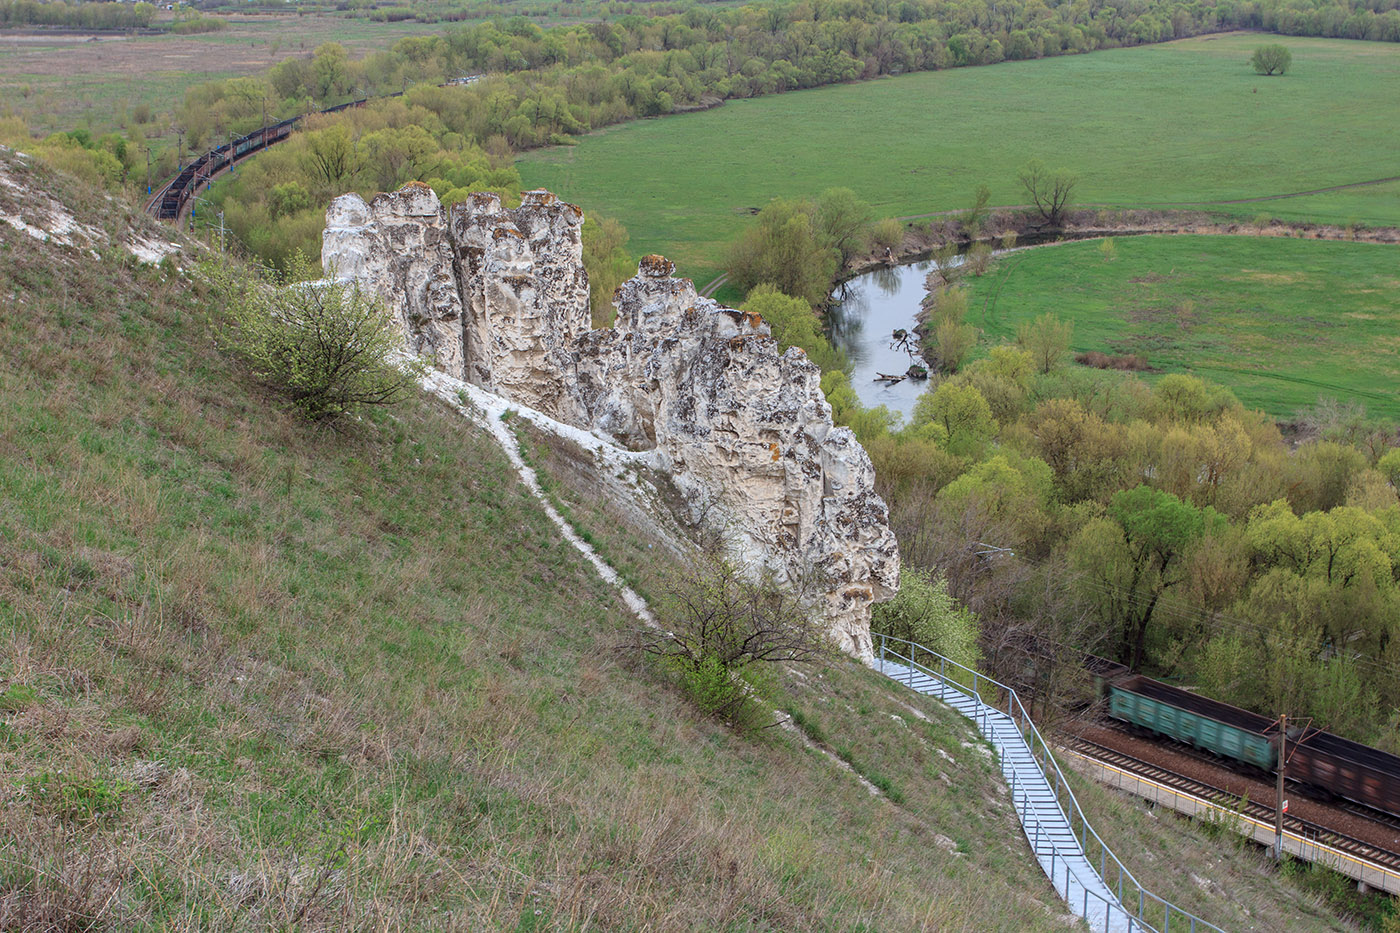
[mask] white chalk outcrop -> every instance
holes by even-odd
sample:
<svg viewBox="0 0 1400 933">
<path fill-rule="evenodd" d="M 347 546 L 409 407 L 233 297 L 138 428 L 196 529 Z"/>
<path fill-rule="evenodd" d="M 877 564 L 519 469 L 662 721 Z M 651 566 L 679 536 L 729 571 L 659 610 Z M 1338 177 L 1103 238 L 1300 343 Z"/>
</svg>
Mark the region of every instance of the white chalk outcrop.
<svg viewBox="0 0 1400 933">
<path fill-rule="evenodd" d="M 590 330 L 587 282 L 582 263 L 582 212 L 545 191 L 527 192 L 517 209 L 505 209 L 495 195 L 479 194 L 445 212 L 426 186 L 413 185 L 366 203 L 353 193 L 332 201 L 322 248 L 327 273 L 356 280 L 385 299 L 403 322 L 408 349 L 432 359 L 442 371 L 631 449 L 652 451 L 682 494 L 681 522 L 720 535 L 732 557 L 745 566 L 767 568 L 784 582 L 822 598 L 835 640 L 853 655 L 870 656 L 869 608 L 897 590 L 898 553 L 883 501 L 874 492 L 871 461 L 848 429 L 834 427 L 817 368 L 797 348 L 781 352 L 761 319 L 699 297 L 690 281 L 673 278 L 669 261 L 652 255 L 617 293 L 618 318 L 613 329 Z"/>
</svg>

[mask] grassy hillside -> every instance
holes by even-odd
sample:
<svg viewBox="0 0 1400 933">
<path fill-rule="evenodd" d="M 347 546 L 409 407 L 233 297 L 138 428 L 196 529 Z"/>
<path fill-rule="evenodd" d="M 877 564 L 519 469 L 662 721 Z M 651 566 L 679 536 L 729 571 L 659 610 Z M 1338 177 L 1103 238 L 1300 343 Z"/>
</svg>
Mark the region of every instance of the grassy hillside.
<svg viewBox="0 0 1400 933">
<path fill-rule="evenodd" d="M 1112 261 L 1106 261 L 1097 240 L 1034 249 L 1005 256 L 982 278 L 969 278 L 969 321 L 983 330 L 984 342 L 1014 340 L 1017 326 L 1047 312 L 1074 321 L 1073 349 L 1143 355 L 1155 369 L 1192 372 L 1231 388 L 1245 404 L 1285 418 L 1324 395 L 1362 402 L 1372 414 L 1400 420 L 1400 368 L 1394 338 L 1400 323 L 1400 247 L 1362 243 L 1305 241 L 1278 237 L 1117 237 Z"/>
<path fill-rule="evenodd" d="M 916 930 L 1061 930 L 1064 911 L 1031 861 L 987 752 L 962 719 L 842 658 L 782 677 L 774 694 L 833 755 L 784 729 L 744 738 L 699 717 L 630 647 L 633 621 L 529 499 L 487 437 L 426 399 L 336 431 L 308 427 L 214 351 L 206 298 L 187 279 L 133 263 L 121 249 L 60 249 L 0 225 L 0 737 L 0 929 Z M 1122 838 L 1129 857 L 1175 847 L 1199 855 L 1215 886 L 1184 892 L 1196 909 L 1229 925 L 1249 912 L 1262 929 L 1337 929 L 1308 899 L 1280 887 L 1261 861 L 1168 822 L 1137 820 Z M 569 485 L 550 484 L 611 553 L 636 561 L 640 545 Z M 78 217 L 119 237 L 130 221 L 91 196 L 102 212 Z M 72 199 L 61 181 L 10 165 L 20 182 Z M 1169 885 L 1181 866 L 1145 858 L 1143 877 Z M 1137 807 L 1110 799 L 1099 818 L 1119 822 Z M 885 792 L 875 795 L 836 756 Z"/>
<path fill-rule="evenodd" d="M 1400 111 L 1400 47 L 1390 44 L 1238 34 L 1056 58 L 952 70 L 732 102 L 711 111 L 627 124 L 585 137 L 577 146 L 529 152 L 518 163 L 524 180 L 622 221 L 632 234 L 631 249 L 666 253 L 685 274 L 704 282 L 719 271 L 725 249 L 754 210 L 774 197 L 811 196 L 832 185 L 849 186 L 884 215 L 911 215 L 965 207 L 979 183 L 991 187 L 993 204 L 1024 204 L 1016 173 L 1032 157 L 1079 173 L 1078 200 L 1122 206 L 1211 202 L 1297 192 L 1400 175 L 1390 127 L 1376 115 Z M 1400 224 L 1400 188 L 1393 184 L 1284 201 L 1231 206 L 1233 212 L 1372 224 Z M 1264 41 L 1284 43 L 1293 51 L 1294 67 L 1285 78 L 1259 78 L 1246 64 L 1252 49 Z"/>
<path fill-rule="evenodd" d="M 964 747 L 969 730 L 947 712 L 916 720 L 874 676 L 845 661 L 808 674 L 790 698 L 819 723 L 835 707 L 863 769 L 899 789 L 903 805 L 881 798 L 785 731 L 745 740 L 698 718 L 626 648 L 633 621 L 554 531 L 489 441 L 457 417 L 423 401 L 336 433 L 309 428 L 248 382 L 211 349 L 208 309 L 187 282 L 120 258 L 57 250 L 0 225 L 0 399 L 0 893 L 0 928 L 92 923 L 99 929 L 175 928 L 688 929 L 958 929 L 992 889 L 996 908 L 965 929 L 1057 929 L 1059 912 L 1026 856 L 988 760 Z M 958 841 L 958 854 L 937 847 L 939 832 Z"/>
</svg>

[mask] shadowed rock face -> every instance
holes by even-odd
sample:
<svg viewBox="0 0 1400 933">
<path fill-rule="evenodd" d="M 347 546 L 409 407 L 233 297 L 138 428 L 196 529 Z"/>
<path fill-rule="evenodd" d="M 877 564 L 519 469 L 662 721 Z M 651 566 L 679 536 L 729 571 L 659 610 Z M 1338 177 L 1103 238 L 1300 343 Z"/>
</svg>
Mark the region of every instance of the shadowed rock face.
<svg viewBox="0 0 1400 933">
<path fill-rule="evenodd" d="M 544 191 L 526 192 L 521 208 L 503 209 L 497 196 L 482 193 L 452 208 L 449 221 L 431 190 L 419 187 L 379 196 L 368 205 L 355 194 L 335 199 L 329 209 L 322 257 L 328 273 L 355 279 L 386 300 L 403 321 L 409 349 L 432 357 L 438 368 L 565 422 L 589 429 L 634 450 L 655 450 L 684 496 L 682 521 L 719 534 L 738 563 L 770 569 L 780 580 L 822 596 L 837 644 L 855 655 L 870 655 L 869 608 L 897 591 L 898 552 L 868 456 L 848 429 L 835 427 L 820 387 L 820 371 L 796 347 L 781 353 L 762 319 L 699 297 L 690 281 L 673 278 L 673 264 L 658 255 L 643 258 L 638 275 L 618 289 L 618 319 L 611 330 L 589 330 L 588 287 L 582 264 L 581 212 Z"/>
</svg>

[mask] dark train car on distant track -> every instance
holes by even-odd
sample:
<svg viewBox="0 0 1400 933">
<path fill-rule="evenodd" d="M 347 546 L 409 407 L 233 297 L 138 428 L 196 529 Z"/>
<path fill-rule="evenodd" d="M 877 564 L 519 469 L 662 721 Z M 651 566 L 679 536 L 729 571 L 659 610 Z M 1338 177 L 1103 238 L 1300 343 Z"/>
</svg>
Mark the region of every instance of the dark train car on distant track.
<svg viewBox="0 0 1400 933">
<path fill-rule="evenodd" d="M 1222 757 L 1270 772 L 1277 771 L 1277 729 L 1272 719 L 1136 674 L 1104 678 L 1104 691 L 1109 702 L 1110 717 L 1211 752 Z M 1289 729 L 1287 778 L 1304 783 L 1335 797 L 1343 798 L 1395 815 L 1400 815 L 1400 757 L 1324 732 Z"/>
</svg>

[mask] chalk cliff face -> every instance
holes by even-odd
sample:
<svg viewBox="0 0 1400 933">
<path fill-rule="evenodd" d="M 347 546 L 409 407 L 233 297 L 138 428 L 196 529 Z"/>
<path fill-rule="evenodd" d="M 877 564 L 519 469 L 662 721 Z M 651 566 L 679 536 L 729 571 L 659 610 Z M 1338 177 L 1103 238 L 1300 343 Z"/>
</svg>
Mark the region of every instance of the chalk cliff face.
<svg viewBox="0 0 1400 933">
<path fill-rule="evenodd" d="M 870 655 L 869 608 L 897 590 L 898 553 L 883 501 L 874 493 L 871 461 L 848 429 L 834 427 L 817 368 L 797 348 L 781 353 L 762 320 L 699 297 L 690 281 L 673 278 L 673 265 L 658 255 L 643 258 L 638 275 L 618 289 L 615 328 L 591 331 L 580 237 L 582 212 L 542 191 L 527 192 L 519 209 L 505 210 L 494 195 L 477 195 L 445 214 L 431 190 L 418 185 L 365 202 L 354 194 L 335 199 L 329 211 L 322 256 L 328 273 L 356 280 L 384 298 L 403 320 L 408 348 L 432 358 L 442 370 L 635 450 L 654 450 L 684 496 L 680 517 L 687 524 L 717 533 L 743 566 L 761 567 L 824 601 L 834 639 L 853 655 Z"/>
</svg>

